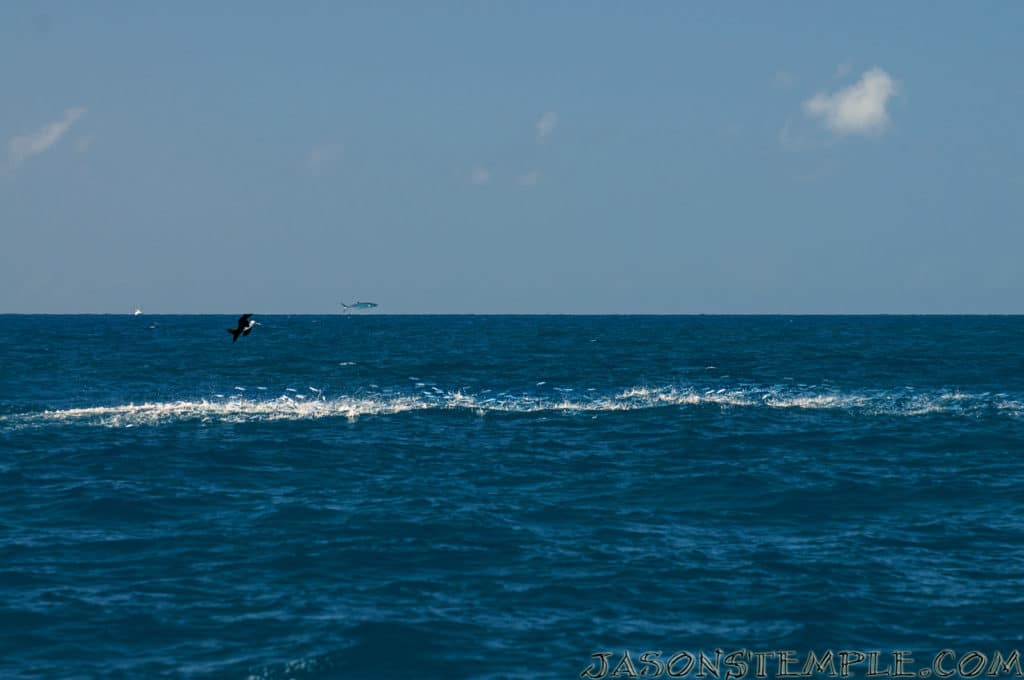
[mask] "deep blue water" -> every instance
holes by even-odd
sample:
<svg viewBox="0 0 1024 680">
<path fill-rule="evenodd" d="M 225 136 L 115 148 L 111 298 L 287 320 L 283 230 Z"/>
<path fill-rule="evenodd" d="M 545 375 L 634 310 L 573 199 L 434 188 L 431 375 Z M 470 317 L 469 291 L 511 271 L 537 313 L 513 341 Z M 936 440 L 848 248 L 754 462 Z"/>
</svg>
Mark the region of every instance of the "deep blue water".
<svg viewBox="0 0 1024 680">
<path fill-rule="evenodd" d="M 377 678 L 576 678 L 597 650 L 819 649 L 1010 650 L 1024 646 L 1024 317 L 528 317 L 256 316 L 262 324 L 235 345 L 224 331 L 233 316 L 0 316 L 0 677 Z"/>
</svg>

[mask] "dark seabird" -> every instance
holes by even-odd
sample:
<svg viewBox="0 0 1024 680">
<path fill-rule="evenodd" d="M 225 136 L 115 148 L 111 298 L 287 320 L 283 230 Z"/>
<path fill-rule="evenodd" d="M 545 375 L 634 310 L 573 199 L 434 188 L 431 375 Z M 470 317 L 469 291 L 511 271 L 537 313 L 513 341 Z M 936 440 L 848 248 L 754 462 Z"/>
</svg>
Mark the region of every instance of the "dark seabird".
<svg viewBox="0 0 1024 680">
<path fill-rule="evenodd" d="M 253 315 L 250 313 L 241 315 L 238 320 L 235 328 L 230 328 L 226 330 L 233 335 L 233 342 L 236 342 L 239 335 L 248 335 L 256 324 L 257 323 L 249 318 Z"/>
</svg>

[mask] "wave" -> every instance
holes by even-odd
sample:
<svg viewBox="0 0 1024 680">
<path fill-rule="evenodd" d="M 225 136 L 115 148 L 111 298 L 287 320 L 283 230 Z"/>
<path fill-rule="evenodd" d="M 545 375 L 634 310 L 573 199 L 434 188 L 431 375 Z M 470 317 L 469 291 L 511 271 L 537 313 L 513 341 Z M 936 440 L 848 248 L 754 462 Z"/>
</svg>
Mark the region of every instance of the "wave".
<svg viewBox="0 0 1024 680">
<path fill-rule="evenodd" d="M 603 395 L 589 389 L 581 391 L 584 396 L 572 396 L 573 388 L 554 388 L 559 396 L 481 392 L 477 394 L 437 389 L 410 394 L 383 393 L 330 397 L 313 387 L 311 399 L 290 389 L 277 398 L 257 399 L 244 397 L 241 389 L 230 397 L 219 394 L 212 398 L 50 410 L 0 415 L 0 425 L 13 428 L 60 423 L 128 427 L 186 421 L 211 422 L 239 422 L 344 418 L 352 420 L 365 416 L 384 416 L 415 411 L 461 411 L 484 415 L 491 413 L 550 413 L 578 414 L 643 410 L 670 407 L 711 407 L 745 409 L 837 410 L 865 416 L 917 416 L 940 414 L 973 417 L 995 414 L 1016 417 L 1024 415 L 1024 398 L 1003 394 L 950 391 L 880 390 L 849 394 L 836 391 L 816 392 L 810 389 L 741 386 L 733 388 L 661 387 L 637 386 Z"/>
</svg>

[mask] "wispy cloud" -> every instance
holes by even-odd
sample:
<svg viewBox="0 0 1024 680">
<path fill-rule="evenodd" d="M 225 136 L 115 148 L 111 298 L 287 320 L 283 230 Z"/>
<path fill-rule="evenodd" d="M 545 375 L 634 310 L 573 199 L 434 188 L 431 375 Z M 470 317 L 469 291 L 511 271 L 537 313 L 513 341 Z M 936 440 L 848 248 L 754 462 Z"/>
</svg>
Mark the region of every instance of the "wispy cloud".
<svg viewBox="0 0 1024 680">
<path fill-rule="evenodd" d="M 838 135 L 855 134 L 878 134 L 885 130 L 889 120 L 886 108 L 888 100 L 897 93 L 897 84 L 884 70 L 876 67 L 864 73 L 859 81 L 848 87 L 837 91 L 831 94 L 819 93 L 804 103 L 805 113 L 819 119 L 830 129 Z"/>
<path fill-rule="evenodd" d="M 523 174 L 518 177 L 518 183 L 523 186 L 533 186 L 537 185 L 540 179 L 540 172 L 537 170 L 533 170 Z"/>
<path fill-rule="evenodd" d="M 852 59 L 848 58 L 838 65 L 835 72 L 835 78 L 841 79 L 846 77 L 853 73 L 854 67 L 854 63 Z"/>
<path fill-rule="evenodd" d="M 792 88 L 798 83 L 798 77 L 789 71 L 781 70 L 775 73 L 774 78 L 774 85 L 779 88 L 788 90 Z"/>
<path fill-rule="evenodd" d="M 307 170 L 315 174 L 320 170 L 322 166 L 334 158 L 335 154 L 333 147 L 329 145 L 321 144 L 313 147 L 308 151 L 305 162 Z"/>
<path fill-rule="evenodd" d="M 80 153 L 85 153 L 92 145 L 95 139 L 95 135 L 89 134 L 91 135 L 83 136 L 76 140 L 75 146 L 75 150 Z"/>
<path fill-rule="evenodd" d="M 798 116 L 788 116 L 778 134 L 778 141 L 782 149 L 787 152 L 800 153 L 823 149 L 833 146 L 839 141 L 840 137 L 830 131 L 819 126 L 814 121 Z"/>
<path fill-rule="evenodd" d="M 491 173 L 487 168 L 480 166 L 474 168 L 470 174 L 470 180 L 473 184 L 478 185 L 487 184 L 491 178 Z"/>
<path fill-rule="evenodd" d="M 778 135 L 778 140 L 782 148 L 786 151 L 793 152 L 804 151 L 820 145 L 806 130 L 801 128 L 798 124 L 794 124 L 792 118 L 787 118 Z"/>
<path fill-rule="evenodd" d="M 10 140 L 8 147 L 9 163 L 15 168 L 34 156 L 41 154 L 58 142 L 63 137 L 79 118 L 86 113 L 86 109 L 82 107 L 74 107 L 65 111 L 62 119 L 48 124 L 37 131 L 23 135 L 17 136 Z"/>
<path fill-rule="evenodd" d="M 548 111 L 543 114 L 536 123 L 536 135 L 538 141 L 542 141 L 552 133 L 558 122 L 558 115 L 552 111 Z"/>
</svg>

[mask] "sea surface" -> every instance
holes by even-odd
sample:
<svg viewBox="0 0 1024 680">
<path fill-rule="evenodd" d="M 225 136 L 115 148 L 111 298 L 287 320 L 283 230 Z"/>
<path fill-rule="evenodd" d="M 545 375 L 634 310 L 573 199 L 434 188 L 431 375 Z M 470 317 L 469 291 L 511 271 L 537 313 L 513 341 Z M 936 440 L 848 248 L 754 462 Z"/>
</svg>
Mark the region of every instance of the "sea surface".
<svg viewBox="0 0 1024 680">
<path fill-rule="evenodd" d="M 925 662 L 940 649 L 1010 652 L 1024 645 L 1024 317 L 416 316 L 254 316 L 262 324 L 235 344 L 225 331 L 235 316 L 0 316 L 0 678 L 578 678 L 601 650 L 622 653 L 733 650 L 909 650 Z"/>
</svg>

